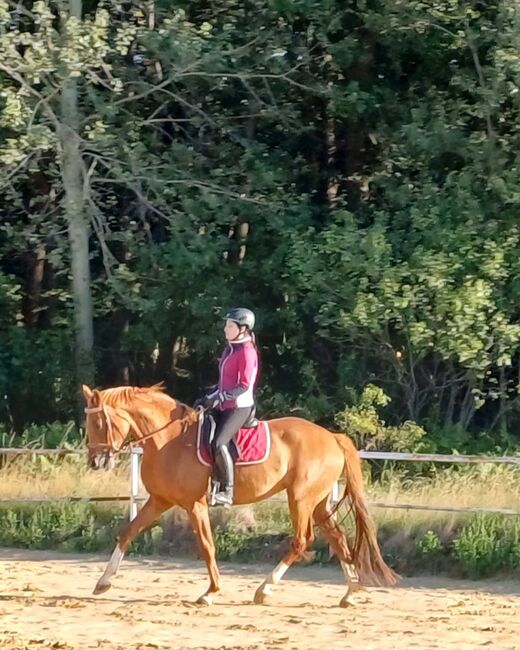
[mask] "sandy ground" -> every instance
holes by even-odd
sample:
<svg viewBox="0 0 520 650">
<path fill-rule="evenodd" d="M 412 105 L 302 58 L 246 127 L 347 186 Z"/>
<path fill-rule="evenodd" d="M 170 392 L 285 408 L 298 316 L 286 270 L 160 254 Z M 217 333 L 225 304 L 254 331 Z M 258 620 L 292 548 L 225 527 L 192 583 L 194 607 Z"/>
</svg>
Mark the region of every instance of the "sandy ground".
<svg viewBox="0 0 520 650">
<path fill-rule="evenodd" d="M 165 558 L 125 560 L 111 590 L 100 597 L 91 596 L 91 591 L 105 564 L 106 557 L 1 549 L 0 554 L 0 648 L 15 650 L 52 648 L 66 650 L 97 648 L 111 650 L 198 649 L 242 650 L 303 648 L 317 650 L 360 648 L 366 650 L 454 648 L 520 649 L 520 583 L 511 581 L 467 582 L 436 578 L 407 579 L 400 587 L 389 589 L 371 589 L 359 594 L 356 607 L 345 610 L 336 607 L 345 589 L 339 569 L 312 566 L 292 568 L 287 577 L 276 589 L 271 605 L 254 606 L 251 601 L 254 590 L 271 566 L 221 564 L 224 590 L 211 608 L 198 607 L 192 603 L 205 589 L 207 582 L 205 571 L 199 562 L 170 560 Z"/>
</svg>

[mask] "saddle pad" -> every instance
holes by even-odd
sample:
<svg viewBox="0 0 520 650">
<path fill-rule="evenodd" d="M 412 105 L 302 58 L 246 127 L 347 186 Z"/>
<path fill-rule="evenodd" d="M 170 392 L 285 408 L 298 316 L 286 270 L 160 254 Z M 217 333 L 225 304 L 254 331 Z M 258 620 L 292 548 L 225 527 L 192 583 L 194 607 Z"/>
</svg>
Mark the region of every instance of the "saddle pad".
<svg viewBox="0 0 520 650">
<path fill-rule="evenodd" d="M 271 439 L 269 427 L 266 421 L 259 421 L 257 426 L 250 428 L 243 428 L 239 430 L 229 447 L 236 465 L 250 465 L 262 463 L 268 458 L 270 451 L 271 443 Z M 212 431 L 211 422 L 200 416 L 199 421 L 196 446 L 198 459 L 203 465 L 212 466 L 214 458 L 213 450 L 210 439 L 212 436 Z"/>
</svg>

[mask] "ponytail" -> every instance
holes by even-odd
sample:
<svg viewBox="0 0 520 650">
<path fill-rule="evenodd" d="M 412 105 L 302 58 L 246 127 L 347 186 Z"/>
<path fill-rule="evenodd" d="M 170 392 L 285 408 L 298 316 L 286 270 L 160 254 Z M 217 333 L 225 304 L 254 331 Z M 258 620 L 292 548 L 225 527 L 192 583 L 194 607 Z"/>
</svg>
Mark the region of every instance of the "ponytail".
<svg viewBox="0 0 520 650">
<path fill-rule="evenodd" d="M 258 342 L 257 344 L 256 334 L 251 330 L 249 333 L 257 354 L 257 365 L 258 367 L 254 385 L 254 390 L 256 390 L 258 386 L 261 373 L 261 357 Z"/>
</svg>

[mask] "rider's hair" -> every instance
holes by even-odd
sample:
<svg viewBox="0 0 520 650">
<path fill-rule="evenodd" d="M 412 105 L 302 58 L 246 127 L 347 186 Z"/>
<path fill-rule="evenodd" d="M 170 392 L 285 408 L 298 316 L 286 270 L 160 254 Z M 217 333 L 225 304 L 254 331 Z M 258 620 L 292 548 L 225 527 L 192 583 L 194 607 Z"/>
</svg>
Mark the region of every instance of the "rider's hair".
<svg viewBox="0 0 520 650">
<path fill-rule="evenodd" d="M 257 373 L 255 381 L 255 390 L 258 385 L 261 373 L 261 357 L 258 344 L 255 332 L 250 331 L 250 334 L 252 342 L 256 350 L 257 356 Z"/>
</svg>

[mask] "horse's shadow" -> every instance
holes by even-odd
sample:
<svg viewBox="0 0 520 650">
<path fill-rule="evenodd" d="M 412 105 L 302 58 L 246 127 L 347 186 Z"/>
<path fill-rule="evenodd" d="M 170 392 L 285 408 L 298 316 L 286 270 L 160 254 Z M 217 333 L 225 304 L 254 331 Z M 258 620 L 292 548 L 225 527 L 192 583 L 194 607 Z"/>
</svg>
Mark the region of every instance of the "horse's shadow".
<svg viewBox="0 0 520 650">
<path fill-rule="evenodd" d="M 137 598 L 110 598 L 95 596 L 80 596 L 67 594 L 50 596 L 40 595 L 0 594 L 0 601 L 8 602 L 12 601 L 17 602 L 37 603 L 43 606 L 54 607 L 58 607 L 63 606 L 63 602 L 91 604 L 101 603 L 126 604 L 148 604 L 155 599 Z M 173 599 L 165 599 L 160 601 L 161 603 L 179 603 L 180 599 L 171 598 Z"/>
<path fill-rule="evenodd" d="M 28 595 L 0 594 L 0 602 L 14 602 L 32 605 L 37 604 L 44 607 L 66 607 L 71 608 L 103 603 L 119 606 L 136 605 L 148 605 L 152 604 L 182 607 L 188 609 L 198 609 L 202 611 L 216 609 L 235 607 L 260 609 L 273 607 L 278 609 L 283 602 L 283 608 L 289 610 L 296 610 L 306 607 L 323 610 L 338 610 L 337 605 L 305 602 L 299 604 L 273 600 L 272 602 L 261 605 L 255 604 L 252 599 L 246 599 L 242 601 L 216 600 L 210 607 L 182 598 L 127 598 L 114 598 L 82 596 L 74 596 L 67 594 L 49 596 L 41 595 Z M 73 603 L 67 605 L 64 603 Z"/>
</svg>

